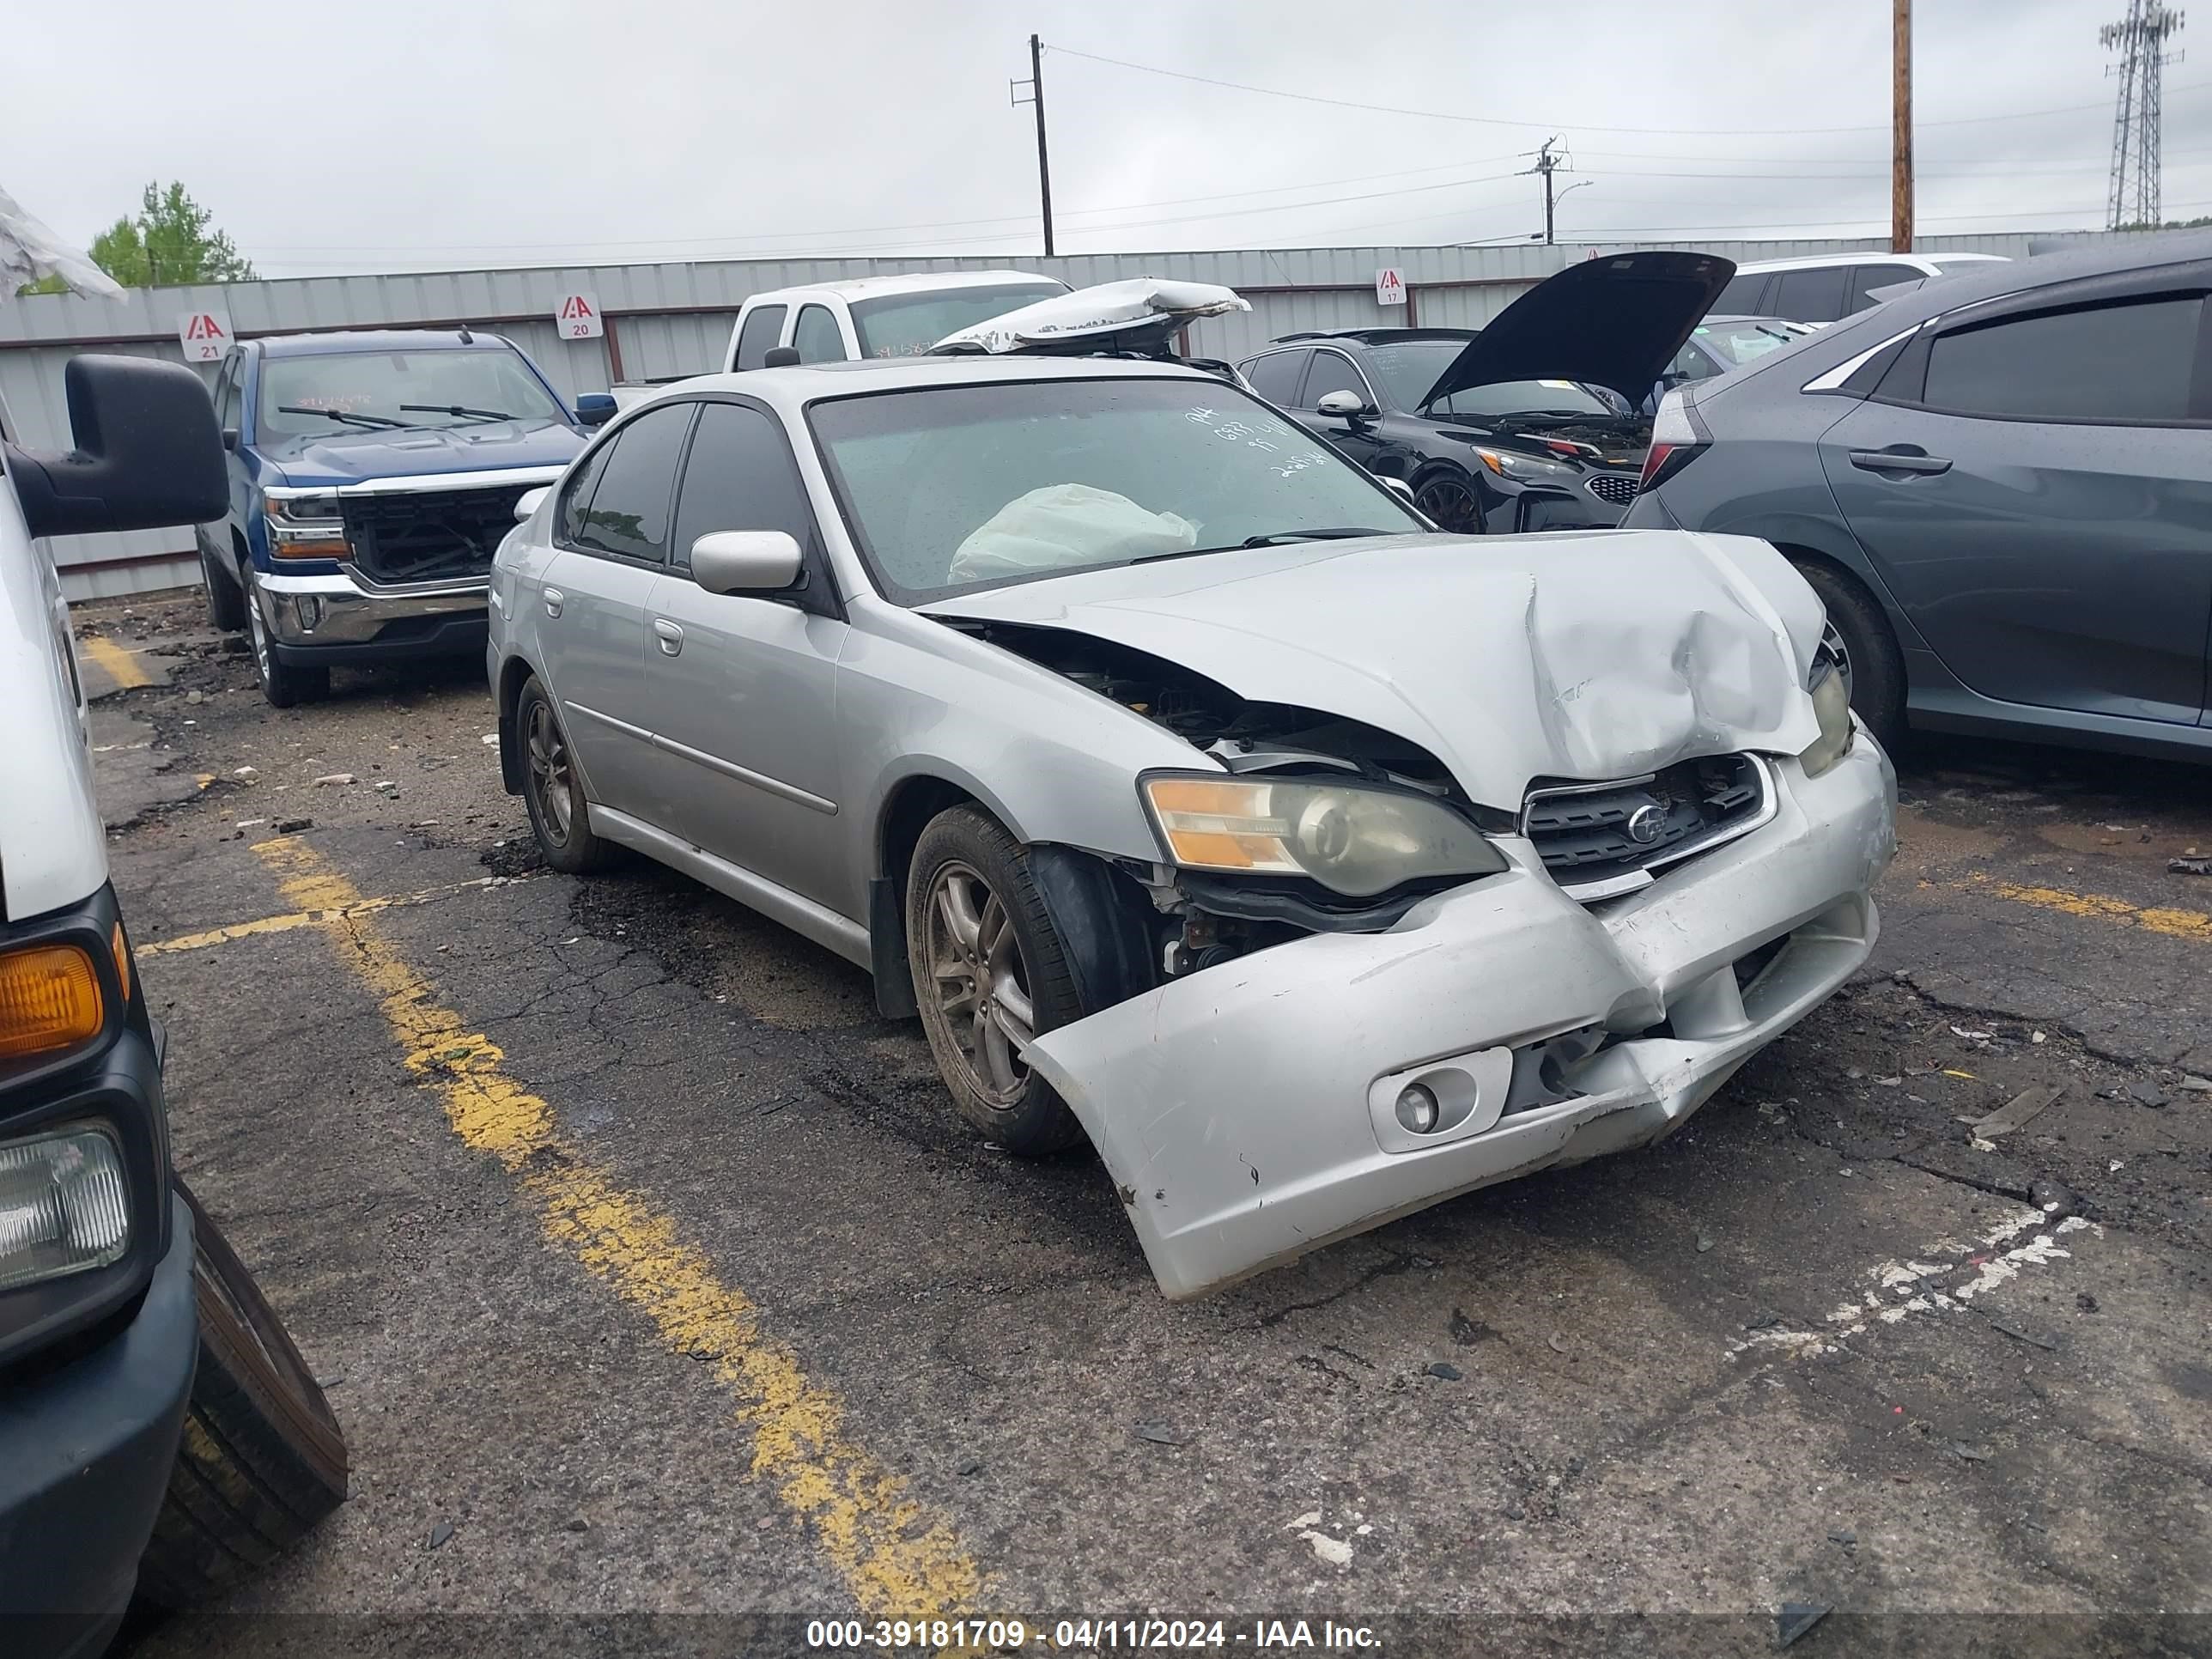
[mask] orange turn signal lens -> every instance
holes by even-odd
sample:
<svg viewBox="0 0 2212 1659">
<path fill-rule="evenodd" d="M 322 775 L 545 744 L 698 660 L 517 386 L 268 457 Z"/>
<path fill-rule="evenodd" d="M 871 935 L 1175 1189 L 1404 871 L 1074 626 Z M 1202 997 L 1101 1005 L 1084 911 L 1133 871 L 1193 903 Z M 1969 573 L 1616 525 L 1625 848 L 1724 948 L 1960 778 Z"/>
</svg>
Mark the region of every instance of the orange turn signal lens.
<svg viewBox="0 0 2212 1659">
<path fill-rule="evenodd" d="M 118 918 L 113 926 L 111 937 L 111 953 L 115 964 L 121 998 L 126 1005 L 131 999 L 133 969 L 132 958 L 122 923 Z"/>
<path fill-rule="evenodd" d="M 0 954 L 0 1058 L 16 1058 L 66 1048 L 96 1036 L 103 1025 L 103 1010 L 100 982 L 92 957 L 83 948 L 71 945 L 40 945 Z"/>
<path fill-rule="evenodd" d="M 352 556 L 349 543 L 342 537 L 332 536 L 308 539 L 275 536 L 270 538 L 270 550 L 272 557 L 278 560 L 310 559 L 347 559 Z"/>
</svg>

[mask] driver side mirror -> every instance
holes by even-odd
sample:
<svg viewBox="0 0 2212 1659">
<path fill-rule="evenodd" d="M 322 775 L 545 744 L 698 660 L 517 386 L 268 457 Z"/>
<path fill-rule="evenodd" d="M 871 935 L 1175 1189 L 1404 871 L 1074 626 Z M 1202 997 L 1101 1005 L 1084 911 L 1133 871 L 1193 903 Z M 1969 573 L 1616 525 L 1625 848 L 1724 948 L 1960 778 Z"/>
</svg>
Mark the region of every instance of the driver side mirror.
<svg viewBox="0 0 2212 1659">
<path fill-rule="evenodd" d="M 9 450 L 7 465 L 30 535 L 34 538 L 200 524 L 223 518 L 229 507 L 223 441 L 207 389 L 196 373 L 180 364 L 125 356 L 85 355 L 70 359 L 64 369 L 65 398 L 75 448 L 70 452 Z"/>
<path fill-rule="evenodd" d="M 550 485 L 542 485 L 525 491 L 518 499 L 514 508 L 514 516 L 516 523 L 527 523 L 552 489 Z"/>
<path fill-rule="evenodd" d="M 575 411 L 578 422 L 587 428 L 597 428 L 611 419 L 617 411 L 618 406 L 614 397 L 610 393 L 587 392 L 577 396 Z"/>
<path fill-rule="evenodd" d="M 702 535 L 693 542 L 690 556 L 693 578 L 704 591 L 724 594 L 774 592 L 788 589 L 799 580 L 802 567 L 802 553 L 797 539 L 787 532 L 775 531 L 724 531 Z"/>
<path fill-rule="evenodd" d="M 1323 393 L 1316 404 L 1316 412 L 1323 416 L 1343 418 L 1354 423 L 1378 413 L 1374 405 L 1363 399 L 1358 394 L 1346 388 Z"/>
</svg>

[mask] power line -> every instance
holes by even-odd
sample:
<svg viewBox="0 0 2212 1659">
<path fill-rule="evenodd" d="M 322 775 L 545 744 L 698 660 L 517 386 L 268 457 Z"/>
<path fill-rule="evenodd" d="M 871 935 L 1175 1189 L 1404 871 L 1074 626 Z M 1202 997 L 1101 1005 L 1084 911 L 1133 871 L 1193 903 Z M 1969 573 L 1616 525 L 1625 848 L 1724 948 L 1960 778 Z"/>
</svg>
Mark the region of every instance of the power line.
<svg viewBox="0 0 2212 1659">
<path fill-rule="evenodd" d="M 1583 122 L 1561 123 L 1553 118 L 1524 119 L 1480 116 L 1368 103 L 1231 81 L 1120 59 L 1064 46 L 1052 46 L 1054 52 L 1135 71 L 1223 88 L 1369 112 L 1523 129 L 1568 125 L 1586 131 L 1665 136 L 1739 136 L 1791 137 L 1890 131 L 1887 125 L 1771 128 L 1687 128 L 1608 126 Z M 1919 127 L 1954 126 L 2036 118 L 2106 107 L 2100 102 L 1984 116 L 1953 118 L 1917 123 Z M 2212 88 L 2212 81 L 2170 89 L 2177 93 Z"/>
</svg>

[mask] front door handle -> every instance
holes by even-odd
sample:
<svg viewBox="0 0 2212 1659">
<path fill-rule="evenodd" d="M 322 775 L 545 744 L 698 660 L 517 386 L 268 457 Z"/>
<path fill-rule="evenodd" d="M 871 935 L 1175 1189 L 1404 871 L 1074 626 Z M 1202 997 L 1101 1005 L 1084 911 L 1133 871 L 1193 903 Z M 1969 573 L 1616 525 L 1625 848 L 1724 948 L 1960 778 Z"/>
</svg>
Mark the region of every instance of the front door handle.
<svg viewBox="0 0 2212 1659">
<path fill-rule="evenodd" d="M 1878 450 L 1854 450 L 1848 453 L 1850 464 L 1858 469 L 1877 472 L 1894 472 L 1933 475 L 1947 472 L 1953 465 L 1951 459 L 1930 456 L 1915 446 L 1899 446 Z"/>
<path fill-rule="evenodd" d="M 681 651 L 684 632 L 678 624 L 665 618 L 655 618 L 652 626 L 664 655 L 674 656 Z"/>
<path fill-rule="evenodd" d="M 558 618 L 561 615 L 565 600 L 565 595 L 562 591 L 553 587 L 543 588 L 543 599 L 547 616 Z"/>
</svg>

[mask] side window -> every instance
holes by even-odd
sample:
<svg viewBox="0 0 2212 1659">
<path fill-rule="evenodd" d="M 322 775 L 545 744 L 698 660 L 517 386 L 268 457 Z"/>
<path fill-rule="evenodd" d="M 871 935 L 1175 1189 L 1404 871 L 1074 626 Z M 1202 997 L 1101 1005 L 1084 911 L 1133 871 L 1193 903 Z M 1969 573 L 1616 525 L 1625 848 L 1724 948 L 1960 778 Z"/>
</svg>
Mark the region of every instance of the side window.
<svg viewBox="0 0 2212 1659">
<path fill-rule="evenodd" d="M 1903 283 L 1917 284 L 1925 280 L 1925 273 L 1917 268 L 1901 264 L 1890 264 L 1859 266 L 1853 270 L 1849 286 L 1848 311 L 1854 313 L 1878 303 L 1872 296 L 1871 290 Z"/>
<path fill-rule="evenodd" d="M 802 363 L 811 363 L 843 361 L 847 357 L 842 337 L 834 315 L 824 307 L 811 303 L 800 310 L 792 341 Z"/>
<path fill-rule="evenodd" d="M 781 530 L 794 535 L 804 550 L 813 546 L 815 521 L 801 478 L 779 422 L 757 408 L 710 402 L 703 405 L 686 466 L 676 522 L 673 563 L 688 568 L 690 547 L 699 537 L 721 530 Z"/>
<path fill-rule="evenodd" d="M 594 450 L 573 472 L 563 488 L 555 520 L 554 540 L 561 545 L 576 546 L 584 527 L 584 517 L 599 477 L 623 434 L 618 433 Z"/>
<path fill-rule="evenodd" d="M 1759 302 L 1762 293 L 1770 279 L 1768 272 L 1739 273 L 1727 283 L 1711 308 L 1711 314 L 1718 315 L 1760 315 Z"/>
<path fill-rule="evenodd" d="M 1663 379 L 1668 386 L 1676 386 L 1714 376 L 1722 372 L 1720 366 L 1693 343 L 1686 343 L 1663 371 Z"/>
<path fill-rule="evenodd" d="M 1942 334 L 1930 345 L 1923 402 L 1929 407 L 1956 412 L 2051 421 L 2123 421 L 2179 423 L 2188 419 L 2203 300 L 2196 295 L 2115 303 L 2003 319 Z"/>
<path fill-rule="evenodd" d="M 697 404 L 687 402 L 657 408 L 642 415 L 622 429 L 579 520 L 574 544 L 581 549 L 653 562 L 665 558 L 677 459 Z"/>
<path fill-rule="evenodd" d="M 1310 353 L 1294 349 L 1273 352 L 1248 361 L 1240 369 L 1258 395 L 1279 405 L 1289 405 L 1296 395 L 1299 374 Z"/>
<path fill-rule="evenodd" d="M 1845 314 L 1846 267 L 1834 266 L 1782 272 L 1773 302 L 1774 313 L 1791 320 L 1810 323 L 1831 322 Z"/>
<path fill-rule="evenodd" d="M 745 315 L 739 335 L 734 368 L 741 370 L 761 368 L 767 350 L 778 343 L 787 307 L 781 305 L 759 306 Z"/>
<path fill-rule="evenodd" d="M 1340 353 L 1330 350 L 1316 350 L 1297 406 L 1307 409 L 1316 408 L 1321 397 L 1332 391 L 1344 390 L 1352 392 L 1364 401 L 1372 402 L 1372 397 L 1363 378 L 1350 360 Z"/>
</svg>

